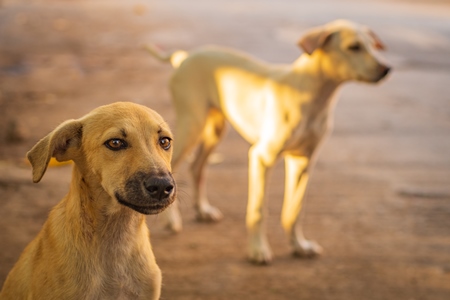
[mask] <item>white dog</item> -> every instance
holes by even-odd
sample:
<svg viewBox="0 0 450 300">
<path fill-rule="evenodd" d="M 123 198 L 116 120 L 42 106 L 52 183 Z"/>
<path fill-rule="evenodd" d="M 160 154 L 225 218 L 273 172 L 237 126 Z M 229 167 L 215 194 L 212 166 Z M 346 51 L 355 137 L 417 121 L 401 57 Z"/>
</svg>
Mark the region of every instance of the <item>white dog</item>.
<svg viewBox="0 0 450 300">
<path fill-rule="evenodd" d="M 170 86 L 177 114 L 176 126 L 177 146 L 174 150 L 172 167 L 176 167 L 195 145 L 201 145 L 191 168 L 194 184 L 194 196 L 199 219 L 216 221 L 222 217 L 221 213 L 207 201 L 203 169 L 209 155 L 220 140 L 227 119 L 234 127 L 252 146 L 249 152 L 249 195 L 246 221 L 249 234 L 249 259 L 256 263 L 268 263 L 271 259 L 271 252 L 264 229 L 265 188 L 268 169 L 281 157 L 285 157 L 286 177 L 284 202 L 282 210 L 282 224 L 290 239 L 295 255 L 310 257 L 321 253 L 322 249 L 317 243 L 305 239 L 300 226 L 299 216 L 310 172 L 320 144 L 330 130 L 334 103 L 334 94 L 342 83 L 352 80 L 374 83 L 379 81 L 387 75 L 390 69 L 377 55 L 376 51 L 384 48 L 383 44 L 368 27 L 344 20 L 338 20 L 310 30 L 299 40 L 299 46 L 306 52 L 291 65 L 275 65 L 266 63 L 234 50 L 216 47 L 205 47 L 192 52 L 176 51 L 167 56 L 149 44 L 146 48 L 160 60 L 170 61 L 176 69 L 171 79 Z M 176 205 L 169 208 L 170 226 L 175 231 L 181 230 L 181 220 Z"/>
</svg>

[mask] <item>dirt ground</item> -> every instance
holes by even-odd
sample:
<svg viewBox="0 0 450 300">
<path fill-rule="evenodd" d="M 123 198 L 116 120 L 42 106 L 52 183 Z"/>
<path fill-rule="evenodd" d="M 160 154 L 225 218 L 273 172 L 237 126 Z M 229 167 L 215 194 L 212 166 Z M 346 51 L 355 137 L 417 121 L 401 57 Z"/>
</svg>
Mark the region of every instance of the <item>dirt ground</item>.
<svg viewBox="0 0 450 300">
<path fill-rule="evenodd" d="M 213 0 L 124 1 L 2 0 L 0 6 L 0 285 L 24 248 L 37 234 L 51 209 L 67 192 L 71 166 L 49 169 L 40 184 L 32 184 L 30 168 L 24 163 L 24 156 L 34 143 L 64 120 L 81 116 L 97 106 L 117 101 L 133 101 L 154 108 L 172 125 L 175 118 L 167 88 L 171 68 L 156 61 L 139 48 L 143 42 L 153 42 L 166 49 L 189 48 L 211 43 L 238 48 L 266 60 L 284 63 L 292 62 L 301 53 L 295 45 L 304 29 L 338 18 L 349 18 L 369 25 L 389 46 L 385 55 L 394 67 L 394 72 L 380 85 L 347 84 L 341 91 L 336 111 L 334 131 L 324 146 L 310 183 L 304 217 L 306 236 L 321 243 L 325 250 L 324 256 L 314 260 L 298 259 L 291 256 L 287 240 L 279 224 L 284 178 L 282 162 L 273 169 L 269 186 L 269 209 L 268 232 L 274 255 L 273 264 L 265 267 L 250 265 L 245 258 L 245 212 L 247 193 L 247 153 L 249 145 L 231 128 L 217 151 L 225 157 L 222 163 L 209 166 L 209 198 L 226 215 L 222 222 L 211 224 L 195 222 L 190 195 L 190 182 L 185 166 L 176 172 L 185 230 L 177 236 L 166 232 L 157 216 L 148 218 L 154 252 L 164 277 L 162 299 L 403 299 L 450 299 L 450 1 L 301 1 Z"/>
</svg>

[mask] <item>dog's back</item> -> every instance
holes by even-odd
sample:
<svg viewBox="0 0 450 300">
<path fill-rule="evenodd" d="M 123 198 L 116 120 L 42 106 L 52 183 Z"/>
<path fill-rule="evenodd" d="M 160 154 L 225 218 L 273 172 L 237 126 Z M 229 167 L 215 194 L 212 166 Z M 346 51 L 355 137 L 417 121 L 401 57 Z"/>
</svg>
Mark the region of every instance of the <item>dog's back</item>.
<svg viewBox="0 0 450 300">
<path fill-rule="evenodd" d="M 174 78 L 178 78 L 186 72 L 189 72 L 191 76 L 197 74 L 205 77 L 217 76 L 217 73 L 223 70 L 244 72 L 248 75 L 252 75 L 258 77 L 273 77 L 274 70 L 278 69 L 283 70 L 279 66 L 269 64 L 245 53 L 231 48 L 209 45 L 197 49 L 189 53 L 189 55 L 179 64 L 174 73 Z"/>
</svg>

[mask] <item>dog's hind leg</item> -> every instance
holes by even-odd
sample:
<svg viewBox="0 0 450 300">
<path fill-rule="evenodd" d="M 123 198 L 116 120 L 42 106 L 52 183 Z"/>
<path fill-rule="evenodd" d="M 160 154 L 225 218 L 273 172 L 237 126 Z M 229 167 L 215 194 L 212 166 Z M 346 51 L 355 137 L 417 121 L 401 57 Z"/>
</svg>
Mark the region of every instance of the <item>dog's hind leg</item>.
<svg viewBox="0 0 450 300">
<path fill-rule="evenodd" d="M 198 220 L 203 221 L 219 221 L 222 217 L 222 213 L 210 204 L 207 198 L 206 187 L 205 165 L 209 156 L 213 151 L 218 143 L 222 138 L 225 127 L 225 118 L 223 114 L 216 109 L 210 109 L 205 126 L 203 130 L 200 145 L 196 155 L 195 159 L 191 165 L 191 170 L 194 186 L 194 197 Z"/>
<path fill-rule="evenodd" d="M 177 117 L 175 129 L 174 148 L 172 163 L 172 170 L 176 170 L 177 167 L 181 162 L 200 140 L 203 129 L 205 127 L 207 116 L 207 112 L 202 112 L 197 110 L 195 114 L 185 111 L 179 110 L 177 112 Z M 177 199 L 161 214 L 167 221 L 167 228 L 174 232 L 178 232 L 182 230 L 182 220 L 179 208 L 179 200 Z"/>
<path fill-rule="evenodd" d="M 285 155 L 285 183 L 285 193 L 282 211 L 282 224 L 290 239 L 294 251 L 294 255 L 302 257 L 313 257 L 320 254 L 323 248 L 313 241 L 306 240 L 303 234 L 300 224 L 300 214 L 302 206 L 302 202 L 304 198 L 309 176 L 309 170 L 310 158 L 305 156 Z"/>
</svg>

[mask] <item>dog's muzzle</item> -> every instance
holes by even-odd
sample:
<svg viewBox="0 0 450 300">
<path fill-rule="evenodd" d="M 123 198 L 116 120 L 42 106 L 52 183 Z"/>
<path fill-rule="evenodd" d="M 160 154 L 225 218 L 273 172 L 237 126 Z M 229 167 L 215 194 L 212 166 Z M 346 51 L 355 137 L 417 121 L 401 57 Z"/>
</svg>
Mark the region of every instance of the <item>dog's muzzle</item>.
<svg viewBox="0 0 450 300">
<path fill-rule="evenodd" d="M 391 71 L 391 67 L 383 65 L 382 64 L 379 68 L 379 73 L 378 78 L 374 81 L 376 82 L 380 81 L 382 79 L 387 76 L 387 74 Z"/>
<path fill-rule="evenodd" d="M 175 187 L 174 186 L 173 180 L 171 177 L 165 176 L 153 176 L 144 181 L 144 186 L 145 188 L 152 197 L 160 201 L 165 199 L 169 197 L 173 192 Z"/>
<path fill-rule="evenodd" d="M 175 200 L 176 184 L 171 174 L 169 173 L 147 174 L 142 172 L 139 172 L 127 182 L 123 191 L 117 191 L 115 195 L 118 202 L 140 213 L 147 214 L 156 214 L 161 212 Z"/>
</svg>

